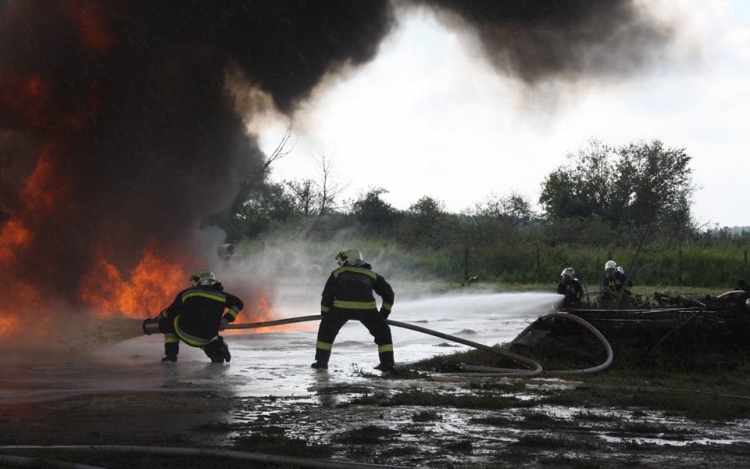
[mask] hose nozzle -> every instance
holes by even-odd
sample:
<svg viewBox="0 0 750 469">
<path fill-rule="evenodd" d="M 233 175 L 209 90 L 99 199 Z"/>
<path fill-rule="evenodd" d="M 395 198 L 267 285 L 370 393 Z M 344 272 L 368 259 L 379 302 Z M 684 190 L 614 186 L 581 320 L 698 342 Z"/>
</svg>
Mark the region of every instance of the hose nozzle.
<svg viewBox="0 0 750 469">
<path fill-rule="evenodd" d="M 144 320 L 142 327 L 144 334 L 149 335 L 156 333 L 161 333 L 160 323 L 158 319 L 153 318 L 149 318 Z"/>
</svg>

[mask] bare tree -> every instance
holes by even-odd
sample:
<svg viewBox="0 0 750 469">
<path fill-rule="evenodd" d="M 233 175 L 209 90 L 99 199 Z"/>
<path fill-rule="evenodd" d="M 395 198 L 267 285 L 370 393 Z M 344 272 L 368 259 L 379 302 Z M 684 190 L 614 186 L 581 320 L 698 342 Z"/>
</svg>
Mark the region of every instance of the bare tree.
<svg viewBox="0 0 750 469">
<path fill-rule="evenodd" d="M 320 181 L 317 185 L 320 195 L 318 216 L 321 216 L 336 208 L 336 201 L 339 195 L 348 187 L 349 183 L 342 185 L 338 180 L 334 172 L 334 162 L 321 151 L 317 155 L 313 155 L 317 162 L 319 167 Z"/>
<path fill-rule="evenodd" d="M 294 148 L 294 144 L 288 150 L 287 147 L 289 141 L 293 135 L 293 124 L 289 124 L 285 132 L 280 141 L 275 149 L 272 154 L 267 157 L 264 163 L 264 169 L 268 169 L 272 163 L 284 157 L 290 153 Z"/>
</svg>

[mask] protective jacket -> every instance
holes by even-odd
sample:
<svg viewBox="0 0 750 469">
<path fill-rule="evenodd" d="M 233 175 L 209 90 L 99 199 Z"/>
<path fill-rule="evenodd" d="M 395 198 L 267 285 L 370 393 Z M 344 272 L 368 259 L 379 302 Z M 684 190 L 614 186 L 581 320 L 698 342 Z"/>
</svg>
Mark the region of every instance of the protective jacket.
<svg viewBox="0 0 750 469">
<path fill-rule="evenodd" d="M 171 305 L 162 311 L 159 316 L 160 326 L 165 335 L 165 354 L 169 361 L 175 361 L 179 350 L 179 342 L 182 341 L 193 347 L 200 347 L 213 362 L 229 361 L 231 356 L 227 345 L 219 335 L 219 331 L 222 324 L 234 321 L 244 306 L 243 302 L 236 296 L 223 291 L 221 283 L 217 282 L 212 285 L 201 285 L 189 288 L 178 293 Z"/>
<path fill-rule="evenodd" d="M 219 282 L 210 286 L 198 286 L 185 289 L 178 294 L 172 304 L 162 312 L 162 316 L 175 323 L 178 336 L 192 336 L 209 340 L 218 334 L 223 318 L 227 322 L 233 322 L 244 307 L 242 300 L 235 296 L 223 291 L 223 287 Z"/>
<path fill-rule="evenodd" d="M 566 278 L 559 283 L 557 289 L 557 293 L 564 295 L 564 306 L 570 306 L 580 302 L 583 296 L 583 289 L 580 281 L 576 278 Z"/>
<path fill-rule="evenodd" d="M 384 278 L 371 270 L 371 264 L 362 263 L 356 266 L 345 265 L 335 270 L 330 274 L 323 291 L 321 303 L 321 313 L 325 314 L 333 307 L 341 309 L 366 310 L 377 310 L 377 304 L 373 292 L 379 295 L 383 301 L 381 309 L 388 313 L 392 310 L 394 299 L 394 291 Z"/>
<path fill-rule="evenodd" d="M 613 274 L 605 276 L 603 283 L 603 287 L 610 290 L 614 291 L 618 291 L 626 287 L 625 282 L 626 284 L 627 276 L 623 273 L 616 270 Z M 632 282 L 627 282 L 627 287 L 632 286 Z M 627 290 L 625 290 L 626 293 L 631 293 Z"/>
</svg>

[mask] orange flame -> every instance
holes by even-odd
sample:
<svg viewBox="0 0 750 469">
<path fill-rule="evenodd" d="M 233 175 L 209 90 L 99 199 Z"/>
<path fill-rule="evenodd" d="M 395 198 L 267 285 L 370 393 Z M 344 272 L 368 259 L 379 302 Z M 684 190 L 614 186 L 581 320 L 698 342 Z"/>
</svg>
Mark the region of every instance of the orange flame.
<svg viewBox="0 0 750 469">
<path fill-rule="evenodd" d="M 28 245 L 32 236 L 30 231 L 20 220 L 9 220 L 0 231 L 0 262 L 7 266 L 13 264 L 16 259 L 16 254 L 17 250 L 22 249 Z"/>
<path fill-rule="evenodd" d="M 84 277 L 80 291 L 80 298 L 99 316 L 112 316 L 120 314 L 129 317 L 142 318 L 156 315 L 160 310 L 168 305 L 177 293 L 188 286 L 184 270 L 184 261 L 171 261 L 160 257 L 156 254 L 155 243 L 153 242 L 145 251 L 137 266 L 126 276 L 104 257 L 100 255 L 98 264 Z"/>
</svg>

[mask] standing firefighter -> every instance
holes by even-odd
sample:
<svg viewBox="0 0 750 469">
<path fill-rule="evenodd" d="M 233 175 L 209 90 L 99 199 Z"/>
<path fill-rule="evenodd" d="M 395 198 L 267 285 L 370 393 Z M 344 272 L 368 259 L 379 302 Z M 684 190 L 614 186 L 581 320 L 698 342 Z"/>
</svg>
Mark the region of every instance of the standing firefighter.
<svg viewBox="0 0 750 469">
<path fill-rule="evenodd" d="M 561 280 L 557 287 L 557 293 L 564 295 L 563 303 L 564 307 L 569 307 L 581 302 L 583 295 L 583 288 L 581 283 L 575 276 L 575 270 L 571 267 L 566 267 L 561 274 Z"/>
<path fill-rule="evenodd" d="M 380 275 L 372 271 L 372 266 L 363 260 L 361 252 L 357 249 L 348 249 L 339 253 L 336 258 L 340 267 L 331 273 L 324 287 L 321 304 L 321 320 L 318 331 L 315 358 L 312 368 L 327 369 L 332 347 L 338 333 L 348 320 L 358 320 L 368 329 L 378 347 L 380 364 L 375 368 L 383 371 L 391 371 L 394 366 L 394 356 L 391 330 L 386 320 L 390 314 L 394 300 L 394 292 L 388 282 Z M 382 298 L 382 307 L 378 310 L 373 291 Z"/>
<path fill-rule="evenodd" d="M 238 297 L 223 291 L 224 287 L 210 270 L 200 270 L 190 277 L 193 286 L 178 293 L 172 304 L 162 311 L 156 319 L 159 323 L 159 330 L 165 334 L 165 356 L 161 361 L 168 362 L 176 362 L 181 340 L 191 346 L 201 348 L 213 363 L 230 362 L 231 356 L 228 347 L 219 333 L 220 328 L 230 322 L 234 321 L 245 305 Z"/>
</svg>

